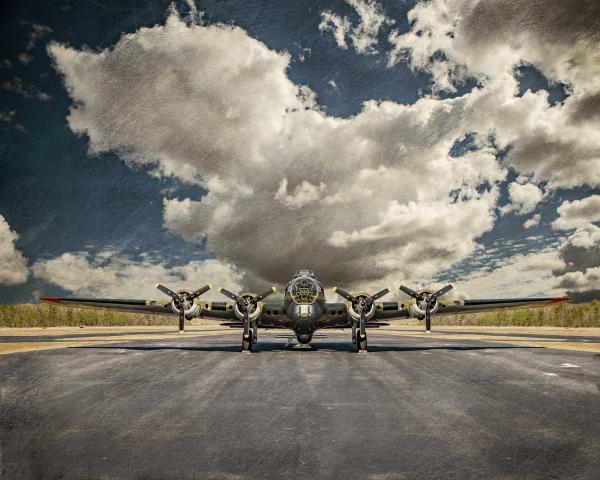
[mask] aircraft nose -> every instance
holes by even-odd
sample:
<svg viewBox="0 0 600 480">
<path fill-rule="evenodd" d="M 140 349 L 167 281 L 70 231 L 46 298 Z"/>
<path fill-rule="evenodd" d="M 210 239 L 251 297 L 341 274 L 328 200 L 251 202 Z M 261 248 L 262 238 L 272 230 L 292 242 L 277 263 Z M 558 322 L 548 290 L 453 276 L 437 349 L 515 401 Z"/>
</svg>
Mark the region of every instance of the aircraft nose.
<svg viewBox="0 0 600 480">
<path fill-rule="evenodd" d="M 311 339 L 312 339 L 312 335 L 307 333 L 303 333 L 297 335 L 298 342 L 302 344 L 306 344 L 310 343 Z"/>
</svg>

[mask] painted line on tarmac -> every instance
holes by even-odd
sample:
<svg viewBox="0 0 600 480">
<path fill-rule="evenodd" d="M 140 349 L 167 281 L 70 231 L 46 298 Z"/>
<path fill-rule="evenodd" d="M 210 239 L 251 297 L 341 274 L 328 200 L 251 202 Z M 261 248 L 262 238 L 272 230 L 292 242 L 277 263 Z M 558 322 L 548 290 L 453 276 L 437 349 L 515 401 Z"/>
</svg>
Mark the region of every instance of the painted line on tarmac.
<svg viewBox="0 0 600 480">
<path fill-rule="evenodd" d="M 144 335 L 98 336 L 94 337 L 86 336 L 79 338 L 70 338 L 63 340 L 48 342 L 22 342 L 0 343 L 0 355 L 4 355 L 43 350 L 90 346 L 105 345 L 146 340 L 181 339 L 239 333 L 234 330 L 228 328 L 221 330 L 199 331 L 179 333 L 152 334 Z"/>
</svg>

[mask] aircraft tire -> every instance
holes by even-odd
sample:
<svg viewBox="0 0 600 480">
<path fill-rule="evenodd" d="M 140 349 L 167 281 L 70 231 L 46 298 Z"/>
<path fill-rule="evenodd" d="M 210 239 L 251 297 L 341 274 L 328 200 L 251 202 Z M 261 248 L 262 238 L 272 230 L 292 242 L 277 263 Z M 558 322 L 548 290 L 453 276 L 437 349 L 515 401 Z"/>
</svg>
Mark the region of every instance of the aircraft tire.
<svg viewBox="0 0 600 480">
<path fill-rule="evenodd" d="M 252 331 L 249 332 L 249 337 L 247 338 L 242 337 L 242 353 L 250 353 L 252 352 L 253 342 L 253 338 Z"/>
<path fill-rule="evenodd" d="M 361 338 L 359 333 L 358 336 L 356 346 L 357 344 L 357 352 L 360 353 L 366 353 L 367 351 L 367 337 Z"/>
</svg>

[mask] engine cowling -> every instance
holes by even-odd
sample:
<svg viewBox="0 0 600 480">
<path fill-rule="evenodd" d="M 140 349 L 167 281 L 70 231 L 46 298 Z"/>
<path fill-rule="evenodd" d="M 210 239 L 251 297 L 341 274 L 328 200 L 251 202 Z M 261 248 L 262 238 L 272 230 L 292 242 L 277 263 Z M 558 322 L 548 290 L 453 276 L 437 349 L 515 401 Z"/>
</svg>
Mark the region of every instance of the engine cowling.
<svg viewBox="0 0 600 480">
<path fill-rule="evenodd" d="M 198 298 L 197 297 L 190 300 L 189 298 L 193 292 L 191 290 L 183 289 L 176 292 L 178 296 L 183 297 L 184 313 L 186 318 L 191 318 L 195 316 L 199 309 L 199 305 L 197 302 Z M 171 302 L 170 306 L 173 312 L 179 315 L 180 311 L 179 305 L 175 298 Z"/>
<path fill-rule="evenodd" d="M 261 312 L 261 306 L 258 302 L 254 301 L 257 295 L 250 293 L 244 293 L 239 296 L 245 301 L 248 301 L 248 310 L 249 320 L 253 321 L 259 317 Z M 235 315 L 239 320 L 243 320 L 244 316 L 244 311 L 240 310 L 239 306 L 237 302 L 235 302 L 233 307 Z"/>
<path fill-rule="evenodd" d="M 420 319 L 424 318 L 426 313 L 426 307 L 427 301 L 433 296 L 433 292 L 429 290 L 421 290 L 416 292 L 422 297 L 414 303 L 410 305 L 409 310 L 411 315 Z M 430 304 L 430 313 L 435 313 L 438 309 L 439 305 L 437 297 Z"/>
<path fill-rule="evenodd" d="M 362 309 L 367 302 L 366 301 L 370 296 L 366 293 L 361 293 L 354 295 L 356 301 L 352 302 L 348 312 L 350 316 L 353 320 L 359 321 Z M 365 316 L 366 320 L 370 319 L 374 316 L 376 307 L 374 302 L 370 302 L 370 308 L 365 312 Z"/>
</svg>

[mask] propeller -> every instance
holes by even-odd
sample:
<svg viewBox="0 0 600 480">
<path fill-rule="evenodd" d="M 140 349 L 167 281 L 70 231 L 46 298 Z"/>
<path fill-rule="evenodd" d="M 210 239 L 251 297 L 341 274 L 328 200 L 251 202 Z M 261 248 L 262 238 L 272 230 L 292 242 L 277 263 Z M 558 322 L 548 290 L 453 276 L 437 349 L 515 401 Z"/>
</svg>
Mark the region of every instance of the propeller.
<svg viewBox="0 0 600 480">
<path fill-rule="evenodd" d="M 425 323 L 427 332 L 431 332 L 431 312 L 436 306 L 437 299 L 451 290 L 454 287 L 450 284 L 433 293 L 431 293 L 426 291 L 418 293 L 411 289 L 403 285 L 399 285 L 399 289 L 408 295 L 416 299 L 418 305 L 425 313 Z"/>
<path fill-rule="evenodd" d="M 256 310 L 259 302 L 276 291 L 276 287 L 271 287 L 271 288 L 255 296 L 247 295 L 239 296 L 224 288 L 219 288 L 219 292 L 235 301 L 238 307 L 239 311 L 243 313 L 244 334 L 244 338 L 248 338 L 250 330 L 250 314 Z M 256 325 L 254 325 L 254 336 L 253 341 L 256 341 L 257 332 Z"/>
<path fill-rule="evenodd" d="M 386 288 L 370 296 L 360 295 L 356 296 L 344 290 L 334 286 L 333 291 L 352 303 L 352 309 L 356 312 L 360 312 L 359 325 L 360 342 L 365 342 L 365 349 L 360 350 L 366 350 L 366 313 L 370 311 L 372 305 L 375 301 L 389 293 L 392 289 Z M 353 340 L 356 339 L 356 322 L 353 322 Z"/>
<path fill-rule="evenodd" d="M 208 284 L 193 292 L 181 291 L 177 293 L 162 284 L 156 284 L 156 288 L 158 289 L 172 298 L 175 307 L 179 313 L 179 331 L 183 331 L 184 329 L 186 305 L 193 303 L 194 299 L 200 296 L 212 288 L 212 284 Z"/>
</svg>

